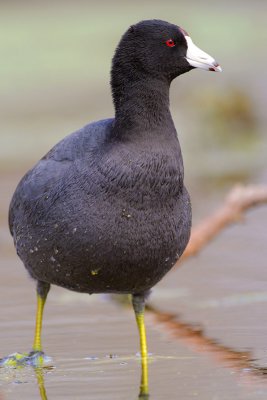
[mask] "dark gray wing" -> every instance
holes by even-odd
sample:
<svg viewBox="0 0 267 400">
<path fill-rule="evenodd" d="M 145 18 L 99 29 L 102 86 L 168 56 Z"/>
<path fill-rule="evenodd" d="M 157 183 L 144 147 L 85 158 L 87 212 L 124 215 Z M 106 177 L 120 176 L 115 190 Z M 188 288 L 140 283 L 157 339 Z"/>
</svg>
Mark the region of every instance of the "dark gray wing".
<svg viewBox="0 0 267 400">
<path fill-rule="evenodd" d="M 9 226 L 12 236 L 14 223 L 19 224 L 20 220 L 23 220 L 22 214 L 33 213 L 35 205 L 41 198 L 45 200 L 46 196 L 56 196 L 59 191 L 68 183 L 73 170 L 75 161 L 81 159 L 86 158 L 88 154 L 98 150 L 110 131 L 114 119 L 107 119 L 89 124 L 66 137 L 58 143 L 30 170 L 26 174 L 21 180 L 18 185 L 11 201 L 9 211 Z M 50 197 L 49 202 L 54 201 Z"/>
</svg>

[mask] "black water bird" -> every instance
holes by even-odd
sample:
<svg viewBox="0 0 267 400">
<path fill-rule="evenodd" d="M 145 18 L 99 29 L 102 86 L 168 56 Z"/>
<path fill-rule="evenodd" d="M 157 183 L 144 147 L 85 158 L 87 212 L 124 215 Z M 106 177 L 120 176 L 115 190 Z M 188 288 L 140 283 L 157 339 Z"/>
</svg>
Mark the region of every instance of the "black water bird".
<svg viewBox="0 0 267 400">
<path fill-rule="evenodd" d="M 37 283 L 37 296 L 38 302 L 35 337 L 32 352 L 26 355 L 14 355 L 4 359 L 7 365 L 35 359 L 40 363 L 42 358 L 41 333 L 43 307 L 51 284 L 84 293 L 131 293 L 140 336 L 143 371 L 142 392 L 147 394 L 147 352 L 144 322 L 144 301 L 149 291 L 173 266 L 184 250 L 189 240 L 191 223 L 191 209 L 189 196 L 185 187 L 182 155 L 174 124 L 169 109 L 169 90 L 171 81 L 178 76 L 197 67 L 213 71 L 222 70 L 215 60 L 195 46 L 186 31 L 173 24 L 159 20 L 146 20 L 131 26 L 123 36 L 117 48 L 112 62 L 111 83 L 115 112 L 115 118 L 94 122 L 66 137 L 52 148 L 20 181 L 11 202 L 9 217 L 10 230 L 18 253 L 30 275 Z"/>
</svg>

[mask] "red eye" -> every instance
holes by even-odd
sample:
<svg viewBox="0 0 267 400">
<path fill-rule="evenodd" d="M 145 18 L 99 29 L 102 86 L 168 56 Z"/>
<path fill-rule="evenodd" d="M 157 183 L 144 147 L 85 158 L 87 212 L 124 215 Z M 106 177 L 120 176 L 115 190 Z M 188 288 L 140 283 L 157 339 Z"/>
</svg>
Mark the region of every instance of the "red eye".
<svg viewBox="0 0 267 400">
<path fill-rule="evenodd" d="M 169 39 L 166 41 L 166 45 L 169 47 L 174 47 L 175 46 L 175 42 L 171 39 Z"/>
</svg>

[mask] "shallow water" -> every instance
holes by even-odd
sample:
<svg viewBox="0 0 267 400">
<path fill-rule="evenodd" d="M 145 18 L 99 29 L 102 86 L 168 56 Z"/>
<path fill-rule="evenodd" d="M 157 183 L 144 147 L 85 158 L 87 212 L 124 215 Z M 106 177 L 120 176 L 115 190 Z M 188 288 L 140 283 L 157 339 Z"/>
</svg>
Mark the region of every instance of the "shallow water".
<svg viewBox="0 0 267 400">
<path fill-rule="evenodd" d="M 183 267 L 171 272 L 155 288 L 149 301 L 151 308 L 146 315 L 150 356 L 149 361 L 150 399 L 154 400 L 163 399 L 210 399 L 214 400 L 245 399 L 266 399 L 267 393 L 267 329 L 266 306 L 267 300 L 266 277 L 266 228 L 264 222 L 267 216 L 267 209 L 262 207 L 250 212 L 243 223 L 227 229 L 197 257 L 186 262 Z M 116 302 L 106 295 L 88 296 L 53 287 L 49 295 L 44 315 L 43 343 L 46 354 L 52 357 L 53 369 L 45 369 L 39 383 L 43 381 L 47 399 L 138 399 L 140 379 L 140 360 L 138 356 L 138 337 L 132 310 Z M 34 283 L 30 280 L 15 253 L 6 225 L 6 216 L 8 201 L 19 176 L 15 175 L 1 178 L 3 192 L 0 215 L 1 227 L 1 285 L 0 300 L 1 306 L 0 357 L 16 351 L 30 351 L 34 327 L 35 299 Z M 0 369 L 0 399 L 35 399 L 42 398 L 39 391 L 37 375 L 31 367 L 20 369 Z M 212 206 L 202 199 L 204 206 L 200 213 L 209 213 Z"/>
</svg>

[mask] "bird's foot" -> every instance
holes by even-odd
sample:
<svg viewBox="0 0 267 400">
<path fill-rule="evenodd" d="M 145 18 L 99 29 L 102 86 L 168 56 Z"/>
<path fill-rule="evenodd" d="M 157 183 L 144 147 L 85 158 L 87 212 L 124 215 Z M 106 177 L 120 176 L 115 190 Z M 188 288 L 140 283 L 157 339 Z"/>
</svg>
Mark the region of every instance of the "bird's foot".
<svg viewBox="0 0 267 400">
<path fill-rule="evenodd" d="M 0 367 L 6 367 L 17 368 L 26 366 L 41 367 L 45 367 L 51 365 L 51 363 L 52 359 L 44 354 L 42 351 L 32 351 L 29 353 L 14 353 L 8 356 L 1 359 L 0 360 Z"/>
</svg>

